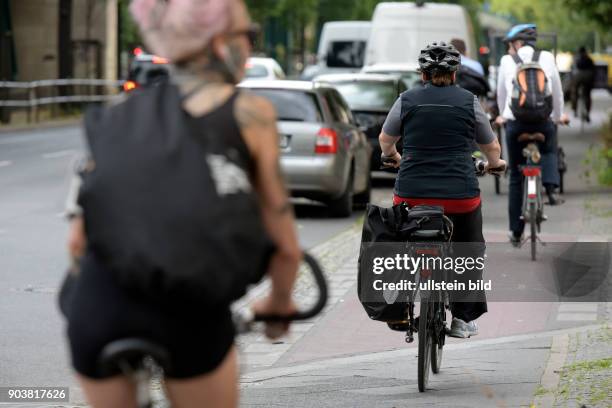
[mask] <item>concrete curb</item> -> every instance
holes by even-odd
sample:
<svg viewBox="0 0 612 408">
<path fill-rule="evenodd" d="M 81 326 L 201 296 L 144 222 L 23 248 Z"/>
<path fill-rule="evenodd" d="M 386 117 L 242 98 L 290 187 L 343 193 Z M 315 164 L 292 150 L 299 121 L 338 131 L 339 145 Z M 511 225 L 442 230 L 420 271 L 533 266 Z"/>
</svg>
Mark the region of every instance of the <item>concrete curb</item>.
<svg viewBox="0 0 612 408">
<path fill-rule="evenodd" d="M 247 386 L 250 384 L 268 380 L 278 377 L 324 369 L 335 368 L 355 364 L 397 359 L 416 355 L 418 350 L 415 348 L 407 348 L 364 354 L 359 354 L 343 357 L 339 357 L 280 367 L 265 369 L 244 374 L 241 377 L 241 386 Z M 511 343 L 526 341 L 534 339 L 567 336 L 570 334 L 586 332 L 601 327 L 601 325 L 588 325 L 567 329 L 563 329 L 502 337 L 479 340 L 462 343 L 455 343 L 445 346 L 445 350 L 463 350 L 481 347 L 484 345 L 491 345 Z"/>
<path fill-rule="evenodd" d="M 544 372 L 541 378 L 540 385 L 544 392 L 540 395 L 536 395 L 533 405 L 538 408 L 552 408 L 554 404 L 556 396 L 555 392 L 559 384 L 561 371 L 565 363 L 567 357 L 569 341 L 569 334 L 561 334 L 553 337 L 550 352 L 550 356 Z"/>
</svg>

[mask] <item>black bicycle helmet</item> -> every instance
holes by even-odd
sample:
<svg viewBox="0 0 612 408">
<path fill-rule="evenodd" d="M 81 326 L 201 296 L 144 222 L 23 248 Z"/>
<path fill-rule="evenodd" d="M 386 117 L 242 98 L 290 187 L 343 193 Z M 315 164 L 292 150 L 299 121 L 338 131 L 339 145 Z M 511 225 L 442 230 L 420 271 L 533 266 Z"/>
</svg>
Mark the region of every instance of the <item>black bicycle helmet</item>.
<svg viewBox="0 0 612 408">
<path fill-rule="evenodd" d="M 419 62 L 420 70 L 427 73 L 444 72 L 452 72 L 457 70 L 461 62 L 460 54 L 452 44 L 448 44 L 444 42 L 434 42 L 428 45 L 425 49 L 421 50 L 418 61 Z"/>
<path fill-rule="evenodd" d="M 511 28 L 503 40 L 505 42 L 509 42 L 513 41 L 520 40 L 527 42 L 535 42 L 537 39 L 537 26 L 534 24 L 519 24 Z"/>
</svg>

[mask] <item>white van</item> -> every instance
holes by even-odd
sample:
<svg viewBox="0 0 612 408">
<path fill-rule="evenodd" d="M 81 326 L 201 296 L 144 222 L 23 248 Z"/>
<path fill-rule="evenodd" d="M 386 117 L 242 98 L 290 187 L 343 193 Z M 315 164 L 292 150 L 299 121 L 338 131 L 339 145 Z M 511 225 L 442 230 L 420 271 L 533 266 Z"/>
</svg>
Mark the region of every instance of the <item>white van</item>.
<svg viewBox="0 0 612 408">
<path fill-rule="evenodd" d="M 303 79 L 310 79 L 317 75 L 331 73 L 338 73 L 357 72 L 363 67 L 366 47 L 367 42 L 370 35 L 371 22 L 367 21 L 337 21 L 325 23 L 322 28 L 317 55 L 317 64 L 307 67 L 303 75 Z"/>
<path fill-rule="evenodd" d="M 416 62 L 421 49 L 431 42 L 438 41 L 450 42 L 454 37 L 465 40 L 467 52 L 472 58 L 477 58 L 473 29 L 470 18 L 466 10 L 458 5 L 451 4 L 396 2 L 378 3 L 374 12 L 370 37 L 367 44 L 365 66 L 383 63 L 411 63 Z"/>
</svg>

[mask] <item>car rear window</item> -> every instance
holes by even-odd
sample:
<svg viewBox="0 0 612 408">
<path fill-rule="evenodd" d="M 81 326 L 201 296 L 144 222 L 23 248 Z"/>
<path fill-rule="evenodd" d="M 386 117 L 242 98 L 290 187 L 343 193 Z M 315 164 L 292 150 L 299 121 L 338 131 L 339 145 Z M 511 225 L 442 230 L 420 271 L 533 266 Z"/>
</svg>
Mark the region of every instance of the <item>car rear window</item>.
<svg viewBox="0 0 612 408">
<path fill-rule="evenodd" d="M 275 107 L 277 112 L 278 120 L 283 121 L 316 122 L 321 122 L 321 116 L 320 109 L 314 94 L 309 92 L 295 90 L 275 89 L 252 89 L 252 92 L 268 99 Z"/>
<path fill-rule="evenodd" d="M 328 67 L 343 68 L 359 68 L 363 66 L 366 45 L 366 41 L 335 41 L 330 43 L 328 53 L 326 57 L 326 63 Z"/>
<path fill-rule="evenodd" d="M 247 78 L 261 78 L 266 77 L 268 76 L 268 72 L 265 66 L 258 64 L 248 64 L 246 68 L 246 74 L 245 74 Z"/>
<path fill-rule="evenodd" d="M 388 110 L 394 103 L 398 96 L 396 84 L 392 82 L 380 82 L 338 82 L 332 84 L 341 94 L 347 102 L 351 110 L 365 110 L 369 109 L 384 110 Z"/>
</svg>

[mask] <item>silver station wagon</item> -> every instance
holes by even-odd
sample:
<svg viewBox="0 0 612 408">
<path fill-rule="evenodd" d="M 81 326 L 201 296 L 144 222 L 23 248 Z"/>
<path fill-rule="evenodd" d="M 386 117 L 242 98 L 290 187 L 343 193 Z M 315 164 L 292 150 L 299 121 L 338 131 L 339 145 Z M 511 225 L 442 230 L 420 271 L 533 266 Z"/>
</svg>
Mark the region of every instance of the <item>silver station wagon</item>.
<svg viewBox="0 0 612 408">
<path fill-rule="evenodd" d="M 281 167 L 287 179 L 288 186 L 293 197 L 302 197 L 322 202 L 328 205 L 331 215 L 337 217 L 350 217 L 353 208 L 367 204 L 370 199 L 370 163 L 371 147 L 365 135 L 358 127 L 346 102 L 335 88 L 325 85 L 316 85 L 311 82 L 299 81 L 244 81 L 240 86 L 268 99 L 275 106 L 278 117 L 279 143 L 281 151 Z"/>
</svg>

